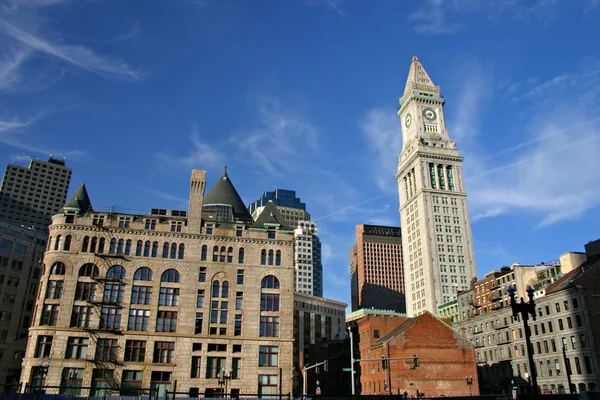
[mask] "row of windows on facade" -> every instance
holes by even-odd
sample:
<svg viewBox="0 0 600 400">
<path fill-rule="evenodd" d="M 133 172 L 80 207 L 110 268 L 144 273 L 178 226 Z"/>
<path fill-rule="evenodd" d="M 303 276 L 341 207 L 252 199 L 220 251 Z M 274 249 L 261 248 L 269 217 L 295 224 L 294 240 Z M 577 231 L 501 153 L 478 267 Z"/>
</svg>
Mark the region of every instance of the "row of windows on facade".
<svg viewBox="0 0 600 400">
<path fill-rule="evenodd" d="M 483 332 L 484 330 L 496 329 L 508 326 L 508 318 L 504 316 L 502 325 L 499 319 L 495 321 L 489 321 L 484 324 L 483 323 L 469 327 L 469 333 L 474 334 Z M 564 300 L 562 308 L 560 302 L 555 302 L 554 307 L 557 313 L 561 313 L 561 310 L 570 311 L 571 308 L 568 300 Z M 543 317 L 545 309 L 545 315 L 548 316 L 552 314 L 552 308 L 549 304 L 544 307 L 538 307 L 538 317 Z M 579 309 L 579 300 L 575 297 L 571 299 L 573 309 Z M 582 326 L 580 316 L 576 315 L 578 323 L 577 327 Z M 572 322 L 571 317 L 567 317 L 569 328 L 572 328 Z M 511 322 L 519 321 L 519 317 L 518 314 L 516 318 L 510 317 Z M 561 318 L 558 321 L 560 329 L 563 330 L 563 323 Z M 552 321 L 548 321 L 549 327 L 549 331 L 552 332 Z M 534 325 L 534 329 L 536 336 L 538 333 L 537 325 Z M 542 322 L 541 327 L 542 333 L 545 333 L 545 329 Z"/>
<path fill-rule="evenodd" d="M 5 239 L 0 239 L 0 251 L 9 252 L 13 252 L 19 255 L 23 255 L 25 254 L 27 250 L 27 246 L 20 243 L 15 243 L 12 241 Z M 13 245 L 14 243 L 14 247 L 13 249 Z"/>
<path fill-rule="evenodd" d="M 114 387 L 119 387 L 120 396 L 139 396 L 141 392 L 147 393 L 148 389 L 143 386 L 143 371 L 137 370 L 123 370 L 120 386 L 115 376 L 115 371 L 111 369 L 101 369 L 93 368 L 90 384 L 89 396 L 94 397 L 111 396 L 114 392 Z M 61 385 L 58 393 L 73 396 L 82 396 L 88 389 L 83 387 L 85 368 L 76 368 L 68 367 L 62 369 L 61 378 Z M 158 397 L 165 397 L 167 392 L 172 387 L 172 372 L 160 371 L 152 371 L 150 375 L 150 385 Z M 258 374 L 258 395 L 263 396 L 276 396 L 278 383 L 278 375 Z M 43 366 L 32 367 L 31 384 L 31 390 L 35 393 L 45 388 L 49 367 Z M 211 378 L 219 378 L 225 367 L 218 368 L 226 363 L 214 359 L 211 363 L 211 371 L 215 370 L 215 375 L 211 374 Z M 204 391 L 207 397 L 212 397 L 223 394 L 223 389 L 206 387 Z M 200 392 L 199 388 L 190 387 L 189 393 L 190 397 L 197 397 Z M 232 397 L 240 394 L 240 388 L 230 388 Z M 241 366 L 239 370 L 231 369 L 231 375 L 241 376 Z M 237 358 L 232 358 L 232 366 L 241 365 L 241 361 L 236 362 Z M 200 364 L 199 357 L 196 364 Z"/>
<path fill-rule="evenodd" d="M 124 349 L 119 344 L 119 339 L 97 338 L 93 360 L 98 361 L 119 362 L 146 362 L 147 340 L 126 340 Z M 79 337 L 68 337 L 64 359 L 88 359 L 88 350 L 90 343 L 89 338 Z M 175 352 L 175 342 L 155 341 L 152 362 L 157 363 L 173 363 Z M 279 346 L 259 346 L 258 367 L 278 367 Z M 37 339 L 34 358 L 52 358 L 53 336 L 41 335 Z M 209 343 L 207 347 L 207 354 L 226 353 L 228 345 Z M 191 378 L 196 378 L 201 376 L 195 372 L 200 370 L 199 356 L 193 356 Z M 206 378 L 217 378 L 213 373 L 213 362 L 207 362 Z M 233 345 L 233 358 L 241 362 L 241 358 L 234 355 L 242 352 L 242 345 Z M 193 343 L 190 353 L 193 355 L 202 350 L 202 343 Z M 226 357 L 207 357 L 207 361 L 212 359 L 225 360 Z M 218 367 L 217 371 L 222 370 Z"/>
</svg>

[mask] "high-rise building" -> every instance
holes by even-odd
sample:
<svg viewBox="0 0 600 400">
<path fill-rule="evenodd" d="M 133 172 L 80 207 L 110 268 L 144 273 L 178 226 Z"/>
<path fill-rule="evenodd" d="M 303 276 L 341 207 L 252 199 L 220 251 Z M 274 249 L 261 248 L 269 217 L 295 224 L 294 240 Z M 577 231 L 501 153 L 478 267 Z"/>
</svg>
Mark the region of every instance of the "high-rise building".
<svg viewBox="0 0 600 400">
<path fill-rule="evenodd" d="M 323 297 L 323 268 L 321 259 L 321 243 L 317 233 L 317 223 L 309 221 L 300 221 L 294 235 L 294 254 L 296 273 L 296 291 L 307 294 L 319 297 Z"/>
<path fill-rule="evenodd" d="M 11 164 L 7 165 L 0 187 L 0 219 L 19 225 L 33 227 L 44 232 L 51 222 L 51 216 L 58 212 L 65 202 L 71 177 L 71 169 L 65 166 L 65 161 L 50 157 L 48 162 L 32 158 L 28 167 Z"/>
<path fill-rule="evenodd" d="M 16 391 L 21 373 L 21 363 L 25 354 L 28 330 L 33 314 L 34 305 L 37 293 L 37 287 L 42 268 L 42 260 L 46 245 L 47 234 L 45 230 L 41 231 L 12 224 L 5 221 L 0 221 L 0 349 L 0 387 L 4 387 L 5 391 Z"/>
<path fill-rule="evenodd" d="M 358 224 L 356 228 L 356 244 L 352 247 L 350 256 L 351 282 L 351 291 L 352 311 L 369 308 L 393 310 L 402 313 L 406 313 L 405 300 L 405 293 L 404 272 L 402 254 L 402 237 L 400 228 L 396 227 L 368 225 Z"/>
<path fill-rule="evenodd" d="M 293 227 L 297 227 L 300 221 L 310 221 L 311 217 L 309 213 L 306 210 L 306 204 L 302 202 L 296 195 L 295 190 L 275 189 L 275 191 L 267 191 L 257 200 L 251 203 L 248 208 L 253 218 L 256 219 L 261 212 L 262 212 L 269 201 L 272 201 L 277 207 L 286 221 Z"/>
<path fill-rule="evenodd" d="M 295 245 L 296 289 L 300 293 L 323 297 L 323 269 L 321 255 L 321 243 L 317 233 L 317 224 L 310 221 L 311 216 L 306 210 L 306 205 L 296 195 L 295 190 L 275 189 L 275 191 L 267 191 L 257 200 L 250 204 L 248 209 L 255 220 L 272 206 L 276 206 L 286 223 L 295 229 Z"/>
<path fill-rule="evenodd" d="M 155 389 L 154 395 L 164 397 L 167 390 L 185 392 L 194 397 L 203 392 L 209 397 L 227 392 L 232 398 L 242 394 L 257 394 L 261 397 L 291 392 L 293 383 L 294 309 L 294 291 L 293 230 L 279 222 L 282 218 L 276 209 L 253 220 L 225 171 L 205 197 L 206 172 L 194 170 L 191 177 L 188 211 L 154 209 L 147 215 L 95 211 L 83 185 L 68 201 L 61 212 L 52 217 L 48 250 L 44 256 L 45 265 L 23 366 L 22 382 L 32 385 L 31 391 L 87 396 L 100 396 L 111 393 L 136 396 L 142 394 L 138 389 Z"/>
<path fill-rule="evenodd" d="M 398 170 L 395 176 L 398 182 L 403 249 L 405 254 L 406 303 L 408 315 L 417 315 L 427 311 L 437 314 L 438 306 L 456 298 L 458 291 L 469 289 L 470 282 L 476 275 L 476 269 L 466 195 L 462 172 L 462 157 L 447 132 L 443 106 L 446 100 L 441 96 L 439 86 L 435 86 L 417 57 L 413 57 L 398 114 L 401 120 L 403 145 L 399 158 Z"/>
</svg>

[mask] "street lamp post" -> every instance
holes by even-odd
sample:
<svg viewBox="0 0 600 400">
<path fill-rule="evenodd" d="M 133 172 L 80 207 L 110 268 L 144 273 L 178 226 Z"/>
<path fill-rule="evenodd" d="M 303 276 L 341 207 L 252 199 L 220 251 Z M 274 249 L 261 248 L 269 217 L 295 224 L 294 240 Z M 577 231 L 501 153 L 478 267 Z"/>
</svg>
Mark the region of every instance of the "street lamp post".
<svg viewBox="0 0 600 400">
<path fill-rule="evenodd" d="M 469 388 L 469 395 L 472 396 L 472 389 L 473 381 L 473 377 L 469 375 L 465 376 L 466 383 Z"/>
<path fill-rule="evenodd" d="M 351 367 L 351 383 L 352 395 L 355 395 L 355 378 L 354 373 L 355 375 L 354 368 L 354 362 L 355 364 L 354 356 L 353 341 L 353 337 L 351 329 L 351 325 L 347 327 L 350 340 L 350 348 L 351 364 L 350 369 Z"/>
<path fill-rule="evenodd" d="M 219 374 L 218 379 L 218 383 L 223 390 L 223 384 L 224 386 L 225 391 L 224 389 L 223 395 L 227 396 L 227 389 L 228 381 L 231 381 L 232 369 L 229 369 L 229 375 L 225 375 L 225 368 L 222 368 Z"/>
<path fill-rule="evenodd" d="M 510 303 L 513 313 L 513 317 L 521 316 L 524 327 L 530 373 L 533 392 L 535 394 L 539 394 L 539 389 L 537 383 L 537 375 L 534 362 L 532 349 L 530 328 L 528 324 L 529 314 L 535 322 L 536 318 L 536 314 L 534 298 L 534 289 L 528 285 L 526 290 L 529 300 L 526 304 L 522 296 L 518 303 L 515 296 L 516 290 L 514 286 L 510 285 L 507 289 L 510 297 Z"/>
</svg>

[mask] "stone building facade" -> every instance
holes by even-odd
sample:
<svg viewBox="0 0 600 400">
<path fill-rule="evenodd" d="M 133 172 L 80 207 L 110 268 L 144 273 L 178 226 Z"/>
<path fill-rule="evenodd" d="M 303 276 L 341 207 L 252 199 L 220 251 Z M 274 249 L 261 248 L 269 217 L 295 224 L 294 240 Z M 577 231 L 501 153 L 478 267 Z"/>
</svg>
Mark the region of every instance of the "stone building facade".
<svg viewBox="0 0 600 400">
<path fill-rule="evenodd" d="M 448 133 L 445 122 L 444 109 L 445 99 L 440 95 L 440 86 L 435 86 L 418 59 L 413 56 L 404 92 L 400 100 L 398 115 L 401 119 L 403 146 L 396 175 L 398 185 L 404 257 L 406 296 L 406 311 L 409 316 L 417 315 L 426 311 L 437 313 L 439 306 L 455 298 L 459 290 L 467 290 L 472 279 L 477 276 L 467 202 L 467 196 L 462 173 L 462 158 Z"/>
<path fill-rule="evenodd" d="M 293 364 L 293 290 L 294 284 L 293 233 L 276 212 L 253 221 L 225 171 L 205 197 L 206 173 L 194 170 L 191 177 L 189 210 L 146 215 L 94 212 L 85 187 L 80 188 L 53 219 L 35 311 L 23 367 L 22 381 L 34 386 L 63 386 L 53 392 L 95 395 L 110 393 L 136 394 L 136 388 L 155 388 L 161 397 L 177 383 L 177 391 L 193 393 L 270 394 L 291 392 Z M 65 389 L 66 386 L 92 389 Z"/>
<path fill-rule="evenodd" d="M 529 320 L 537 380 L 541 393 L 564 393 L 597 390 L 599 384 L 598 335 L 594 325 L 600 308 L 596 301 L 597 291 L 595 284 L 598 280 L 595 276 L 600 276 L 600 265 L 596 255 L 590 251 L 586 262 L 574 269 L 566 265 L 566 270 L 571 271 L 561 276 L 553 283 L 543 288 L 544 294 L 535 298 L 536 310 L 536 320 Z M 525 288 L 527 284 L 542 287 L 535 281 L 529 281 L 532 276 L 536 276 L 534 266 L 513 265 L 510 270 L 496 277 L 490 289 L 494 305 L 483 312 L 477 307 L 476 295 L 472 290 L 459 295 L 459 322 L 454 326 L 475 346 L 482 394 L 510 393 L 512 386 L 516 386 L 519 393 L 531 393 L 531 368 L 528 362 L 523 321 L 513 318 L 506 288 L 511 284 L 517 287 L 517 297 L 526 297 Z M 474 282 L 473 287 L 481 289 L 479 294 L 487 293 L 482 287 L 490 279 Z"/>
<path fill-rule="evenodd" d="M 5 221 L 0 221 L 0 387 L 4 386 L 5 391 L 15 390 L 20 379 L 21 369 L 21 362 L 25 354 L 28 328 L 30 324 L 37 292 L 37 286 L 41 272 L 43 254 L 46 247 L 46 232 L 11 224 Z"/>
</svg>

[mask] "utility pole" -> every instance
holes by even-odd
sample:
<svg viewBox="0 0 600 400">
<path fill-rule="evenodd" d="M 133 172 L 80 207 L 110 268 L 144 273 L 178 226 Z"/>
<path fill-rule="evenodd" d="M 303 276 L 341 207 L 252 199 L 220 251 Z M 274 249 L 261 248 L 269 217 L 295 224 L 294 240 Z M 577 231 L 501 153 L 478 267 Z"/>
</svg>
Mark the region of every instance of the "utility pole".
<svg viewBox="0 0 600 400">
<path fill-rule="evenodd" d="M 355 395 L 355 378 L 354 373 L 355 375 L 354 367 L 355 359 L 354 361 L 353 346 L 353 337 L 351 329 L 351 326 L 348 326 L 347 330 L 348 329 L 350 341 L 350 346 L 351 366 L 351 383 L 352 395 Z"/>
</svg>

